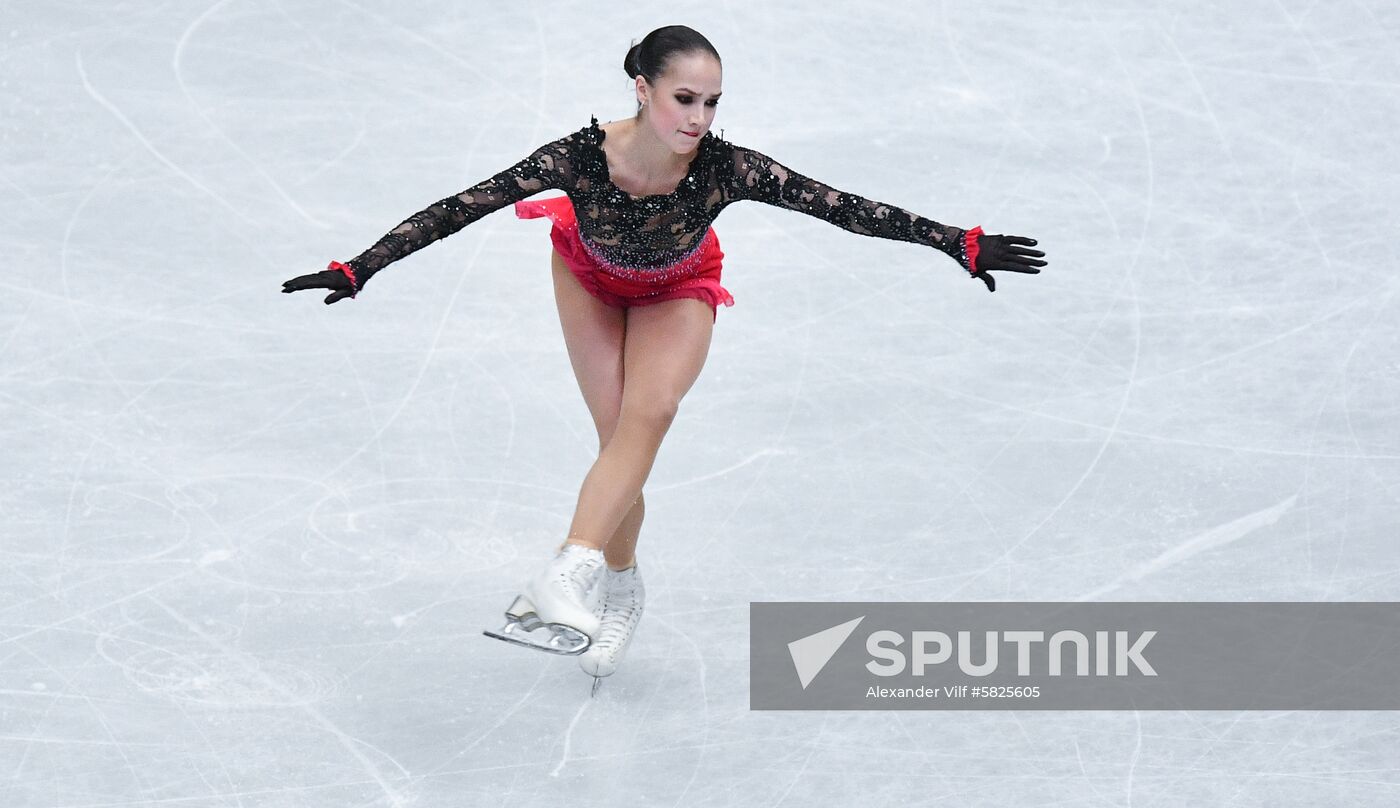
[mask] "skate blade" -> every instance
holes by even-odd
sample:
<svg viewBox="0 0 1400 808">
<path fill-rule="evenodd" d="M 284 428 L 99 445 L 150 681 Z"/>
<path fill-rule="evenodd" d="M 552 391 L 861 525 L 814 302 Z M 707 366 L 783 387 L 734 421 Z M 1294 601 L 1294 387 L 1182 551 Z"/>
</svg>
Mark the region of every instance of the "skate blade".
<svg viewBox="0 0 1400 808">
<path fill-rule="evenodd" d="M 591 639 L 585 634 L 570 627 L 556 624 L 544 624 L 536 615 L 530 614 L 519 620 L 511 618 L 501 631 L 484 630 L 483 635 L 517 645 L 559 655 L 578 655 L 584 653 L 591 645 Z"/>
</svg>

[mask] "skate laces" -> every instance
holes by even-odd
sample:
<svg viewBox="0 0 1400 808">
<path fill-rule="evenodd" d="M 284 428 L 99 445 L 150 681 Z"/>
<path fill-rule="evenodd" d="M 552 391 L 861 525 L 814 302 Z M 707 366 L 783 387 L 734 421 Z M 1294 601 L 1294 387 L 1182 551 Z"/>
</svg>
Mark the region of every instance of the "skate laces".
<svg viewBox="0 0 1400 808">
<path fill-rule="evenodd" d="M 586 600 L 589 591 L 596 578 L 597 570 L 602 564 L 602 552 L 569 544 L 560 554 L 557 562 L 558 566 L 556 574 L 558 580 L 570 594 L 582 602 Z"/>
<path fill-rule="evenodd" d="M 639 580 L 635 571 L 619 582 L 616 575 L 609 575 L 603 583 L 607 588 L 603 598 L 599 634 L 594 644 L 602 647 L 611 653 L 619 651 L 627 641 L 640 618 L 642 610 Z"/>
</svg>

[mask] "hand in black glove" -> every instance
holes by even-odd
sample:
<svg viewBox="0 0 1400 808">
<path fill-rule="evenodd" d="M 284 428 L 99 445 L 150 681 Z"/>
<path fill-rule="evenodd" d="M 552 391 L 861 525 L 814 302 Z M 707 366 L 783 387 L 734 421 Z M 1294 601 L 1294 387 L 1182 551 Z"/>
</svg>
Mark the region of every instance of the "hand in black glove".
<svg viewBox="0 0 1400 808">
<path fill-rule="evenodd" d="M 282 292 L 287 293 L 309 289 L 331 289 L 333 293 L 324 298 L 324 303 L 329 305 L 347 297 L 354 297 L 367 279 L 361 279 L 358 285 L 351 280 L 351 273 L 346 271 L 348 267 L 333 261 L 327 270 L 294 278 L 284 282 Z"/>
<path fill-rule="evenodd" d="M 1047 262 L 1039 259 L 1046 255 L 1043 251 L 1027 249 L 1036 245 L 1037 241 L 1026 237 L 982 234 L 979 227 L 968 233 L 975 238 L 976 250 L 967 268 L 973 277 L 983 281 L 990 293 L 995 291 L 995 279 L 988 273 L 994 271 L 1008 271 L 1026 274 L 1038 274 L 1041 267 L 1047 266 Z M 974 253 L 973 249 L 968 248 L 965 252 Z"/>
</svg>

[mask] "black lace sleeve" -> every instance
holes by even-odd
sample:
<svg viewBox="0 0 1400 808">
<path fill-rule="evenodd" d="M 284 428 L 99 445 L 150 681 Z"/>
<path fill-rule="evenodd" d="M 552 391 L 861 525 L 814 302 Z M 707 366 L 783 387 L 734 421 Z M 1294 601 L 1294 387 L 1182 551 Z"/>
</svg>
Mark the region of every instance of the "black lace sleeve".
<svg viewBox="0 0 1400 808">
<path fill-rule="evenodd" d="M 569 189 L 574 185 L 575 173 L 571 155 L 575 134 L 542 146 L 513 166 L 457 194 L 445 198 L 410 216 L 349 263 L 360 286 L 385 266 L 458 231 L 490 213 L 547 189 Z"/>
<path fill-rule="evenodd" d="M 863 235 L 922 244 L 936 248 L 963 264 L 964 230 L 925 218 L 900 208 L 839 190 L 798 173 L 757 151 L 736 146 L 733 150 L 733 175 L 730 181 L 730 193 L 733 199 L 754 200 L 804 213 L 831 223 L 851 232 Z"/>
</svg>

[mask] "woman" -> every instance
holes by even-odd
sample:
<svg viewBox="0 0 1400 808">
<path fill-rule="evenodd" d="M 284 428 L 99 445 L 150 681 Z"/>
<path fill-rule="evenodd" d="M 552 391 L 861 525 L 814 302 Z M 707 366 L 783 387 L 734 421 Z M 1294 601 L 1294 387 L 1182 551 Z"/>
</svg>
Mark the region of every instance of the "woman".
<svg viewBox="0 0 1400 808">
<path fill-rule="evenodd" d="M 599 436 L 600 454 L 584 479 L 566 542 L 552 561 L 507 611 L 506 639 L 563 653 L 579 653 L 583 669 L 598 678 L 612 674 L 642 613 L 644 592 L 633 555 L 645 509 L 642 489 L 679 404 L 704 365 L 718 305 L 734 303 L 720 283 L 722 251 L 711 223 L 727 204 L 755 200 L 809 214 L 856 233 L 923 244 L 943 251 L 994 292 L 993 271 L 1036 273 L 1046 264 L 1032 239 L 961 230 L 827 186 L 791 170 L 759 152 L 731 144 L 710 133 L 721 91 L 722 61 L 709 41 L 689 27 L 669 26 L 655 30 L 629 51 L 623 65 L 634 82 L 639 106 L 634 119 L 591 125 L 543 146 L 511 168 L 411 216 L 354 260 L 285 282 L 283 292 L 330 288 L 327 304 L 356 295 L 379 269 L 513 202 L 520 218 L 551 218 L 552 267 L 557 306 L 570 360 Z M 553 630 L 549 640 L 514 640 L 516 623 L 529 630 L 542 623 Z M 520 201 L 546 189 L 564 190 L 566 196 L 530 202 Z"/>
</svg>

